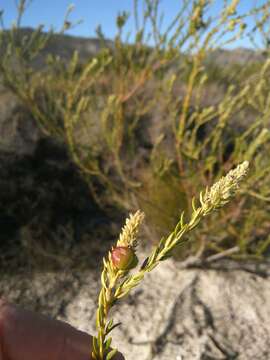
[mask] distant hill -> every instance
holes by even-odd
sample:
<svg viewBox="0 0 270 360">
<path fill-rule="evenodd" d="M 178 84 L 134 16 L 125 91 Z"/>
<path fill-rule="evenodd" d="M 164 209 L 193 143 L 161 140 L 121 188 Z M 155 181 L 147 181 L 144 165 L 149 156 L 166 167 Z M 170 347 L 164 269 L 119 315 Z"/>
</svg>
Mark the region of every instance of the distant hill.
<svg viewBox="0 0 270 360">
<path fill-rule="evenodd" d="M 96 38 L 91 38 L 77 37 L 64 34 L 53 34 L 48 42 L 46 46 L 40 53 L 35 60 L 34 65 L 40 67 L 38 66 L 44 65 L 44 61 L 48 54 L 61 57 L 64 60 L 68 60 L 73 56 L 74 51 L 78 51 L 80 59 L 83 62 L 87 60 L 94 55 L 103 47 L 113 48 L 113 42 L 109 40 L 105 40 L 105 45 L 104 42 Z M 30 37 L 33 33 L 35 29 L 29 28 L 21 28 L 20 31 L 20 37 Z"/>
<path fill-rule="evenodd" d="M 257 51 L 247 48 L 234 48 L 236 49 L 228 50 L 222 49 L 218 49 L 209 54 L 207 60 L 215 63 L 220 66 L 224 66 L 232 64 L 236 64 L 243 65 L 247 63 L 260 62 L 264 61 L 266 56 L 265 55 L 262 51 Z"/>
<path fill-rule="evenodd" d="M 66 60 L 70 59 L 75 50 L 78 51 L 80 59 L 83 63 L 85 61 L 94 55 L 105 45 L 106 47 L 113 48 L 113 40 L 105 40 L 105 44 L 100 40 L 96 38 L 90 38 L 78 37 L 62 34 L 54 34 L 48 42 L 46 46 L 37 58 L 35 62 L 36 66 L 44 65 L 44 60 L 48 54 L 52 54 L 56 56 L 60 56 L 62 59 Z M 259 62 L 265 59 L 264 53 L 246 48 L 237 48 L 232 50 L 218 49 L 210 53 L 207 57 L 207 62 L 213 62 L 217 65 L 222 66 L 233 64 L 245 64 L 248 62 Z M 27 36 L 31 36 L 34 30 L 31 28 L 22 28 L 20 31 L 22 37 Z"/>
</svg>

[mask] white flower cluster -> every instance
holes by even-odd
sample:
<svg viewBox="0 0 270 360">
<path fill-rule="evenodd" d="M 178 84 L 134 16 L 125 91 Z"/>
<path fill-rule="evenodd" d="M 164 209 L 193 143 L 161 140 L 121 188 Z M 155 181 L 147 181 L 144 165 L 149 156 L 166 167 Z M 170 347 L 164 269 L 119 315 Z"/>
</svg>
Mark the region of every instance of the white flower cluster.
<svg viewBox="0 0 270 360">
<path fill-rule="evenodd" d="M 130 214 L 130 216 L 126 219 L 126 223 L 121 232 L 119 239 L 117 243 L 117 246 L 123 246 L 135 248 L 137 244 L 137 243 L 136 239 L 138 234 L 139 228 L 144 218 L 144 213 L 139 210 L 134 214 Z"/>
<path fill-rule="evenodd" d="M 227 175 L 223 177 L 217 182 L 208 190 L 208 188 L 204 194 L 201 194 L 202 214 L 207 215 L 211 210 L 219 208 L 227 203 L 232 196 L 234 196 L 239 187 L 239 184 L 246 175 L 248 170 L 249 165 L 249 161 L 245 161 L 234 169 L 230 171 Z"/>
</svg>

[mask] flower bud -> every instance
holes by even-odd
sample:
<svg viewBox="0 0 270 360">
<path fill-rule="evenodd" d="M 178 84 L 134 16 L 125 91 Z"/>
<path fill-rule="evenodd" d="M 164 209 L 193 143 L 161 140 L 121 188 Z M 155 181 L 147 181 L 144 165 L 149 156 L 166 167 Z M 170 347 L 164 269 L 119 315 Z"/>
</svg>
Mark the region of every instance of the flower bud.
<svg viewBox="0 0 270 360">
<path fill-rule="evenodd" d="M 122 246 L 118 246 L 118 247 L 112 249 L 111 254 L 111 259 L 114 266 L 116 268 L 119 270 L 129 270 L 137 266 L 138 262 L 138 259 L 133 249 L 126 247 Z"/>
</svg>

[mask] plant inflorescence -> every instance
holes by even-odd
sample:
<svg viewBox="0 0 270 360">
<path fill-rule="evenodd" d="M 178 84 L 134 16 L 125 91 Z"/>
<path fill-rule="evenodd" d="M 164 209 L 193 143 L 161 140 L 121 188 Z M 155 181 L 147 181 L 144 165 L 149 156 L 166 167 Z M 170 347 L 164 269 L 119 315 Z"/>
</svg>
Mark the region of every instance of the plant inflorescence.
<svg viewBox="0 0 270 360">
<path fill-rule="evenodd" d="M 233 170 L 223 177 L 211 187 L 200 193 L 199 200 L 199 204 L 197 207 L 195 197 L 192 201 L 192 205 L 193 211 L 190 219 L 186 223 L 183 212 L 181 216 L 180 220 L 170 235 L 161 239 L 159 243 L 153 250 L 151 254 L 147 257 L 138 271 L 130 275 L 129 273 L 132 268 L 136 267 L 137 261 L 134 264 L 136 244 L 138 230 L 144 218 L 144 214 L 138 211 L 127 219 L 126 224 L 123 228 L 116 245 L 103 260 L 104 267 L 102 272 L 101 279 L 102 286 L 99 297 L 96 324 L 98 331 L 98 336 L 93 338 L 93 345 L 92 358 L 98 360 L 109 360 L 116 354 L 117 350 L 110 350 L 112 338 L 108 336 L 116 325 L 111 318 L 109 321 L 109 312 L 118 300 L 126 296 L 134 287 L 138 286 L 143 279 L 146 273 L 150 272 L 161 262 L 171 257 L 172 250 L 186 242 L 187 238 L 184 236 L 196 227 L 204 217 L 228 203 L 238 190 L 240 181 L 246 176 L 249 164 L 245 161 Z"/>
</svg>

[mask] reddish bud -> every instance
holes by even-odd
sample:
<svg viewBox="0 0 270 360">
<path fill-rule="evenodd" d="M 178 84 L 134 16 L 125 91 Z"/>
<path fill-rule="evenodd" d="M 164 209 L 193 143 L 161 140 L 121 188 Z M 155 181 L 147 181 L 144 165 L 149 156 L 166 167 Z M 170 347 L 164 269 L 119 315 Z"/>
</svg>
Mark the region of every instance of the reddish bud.
<svg viewBox="0 0 270 360">
<path fill-rule="evenodd" d="M 120 270 L 129 270 L 137 266 L 138 262 L 138 259 L 133 249 L 132 249 L 128 247 L 118 246 L 120 247 L 113 248 L 111 252 L 111 256 L 112 262 L 114 266 L 115 267 Z"/>
</svg>

